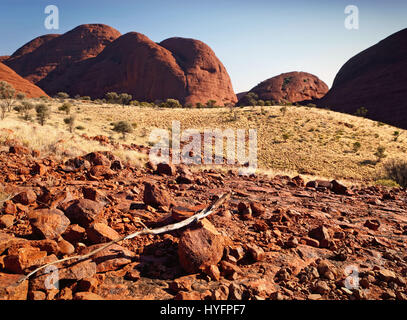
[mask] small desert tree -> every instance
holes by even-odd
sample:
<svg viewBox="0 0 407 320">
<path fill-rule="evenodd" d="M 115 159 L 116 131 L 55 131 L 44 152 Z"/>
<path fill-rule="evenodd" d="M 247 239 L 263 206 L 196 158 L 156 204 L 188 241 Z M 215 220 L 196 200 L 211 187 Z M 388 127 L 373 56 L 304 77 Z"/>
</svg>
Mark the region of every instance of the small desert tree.
<svg viewBox="0 0 407 320">
<path fill-rule="evenodd" d="M 129 105 L 132 99 L 132 95 L 125 93 L 121 93 L 118 98 L 119 102 L 123 105 Z"/>
<path fill-rule="evenodd" d="M 72 106 L 70 103 L 65 103 L 57 109 L 60 111 L 62 111 L 66 113 L 67 116 L 70 113 Z"/>
<path fill-rule="evenodd" d="M 170 108 L 181 108 L 182 106 L 178 100 L 174 99 L 167 99 L 166 101 L 166 105 Z"/>
<path fill-rule="evenodd" d="M 35 107 L 35 109 L 37 114 L 37 118 L 39 122 L 41 125 L 42 126 L 44 125 L 46 120 L 50 115 L 50 111 L 48 106 L 44 104 L 40 104 Z"/>
<path fill-rule="evenodd" d="M 377 161 L 378 162 L 379 162 L 386 157 L 388 156 L 385 153 L 386 148 L 382 146 L 379 146 L 377 149 L 377 150 L 374 155 L 378 158 Z"/>
<path fill-rule="evenodd" d="M 74 129 L 76 119 L 75 116 L 72 116 L 68 117 L 64 119 L 64 123 L 68 126 L 70 133 L 72 133 Z"/>
<path fill-rule="evenodd" d="M 207 107 L 215 107 L 216 103 L 216 100 L 211 99 L 207 101 Z"/>
<path fill-rule="evenodd" d="M 283 114 L 284 117 L 287 111 L 287 108 L 288 107 L 284 106 L 280 108 L 280 112 Z"/>
<path fill-rule="evenodd" d="M 0 100 L 1 112 L 1 118 L 4 119 L 5 117 L 6 112 L 10 112 L 12 109 L 13 104 L 15 103 L 16 95 L 16 91 L 12 85 L 5 81 L 0 81 L 0 96 L 1 102 Z"/>
<path fill-rule="evenodd" d="M 356 116 L 365 117 L 366 117 L 367 113 L 368 115 L 368 111 L 365 107 L 361 107 L 357 109 L 355 113 Z"/>
<path fill-rule="evenodd" d="M 68 94 L 65 92 L 58 92 L 56 96 L 58 98 L 64 100 L 69 98 L 69 94 Z"/>
<path fill-rule="evenodd" d="M 18 107 L 17 111 L 23 115 L 24 120 L 28 121 L 32 117 L 30 116 L 30 112 L 34 107 L 34 106 L 31 102 L 27 101 L 23 101 L 19 107 Z"/>
<path fill-rule="evenodd" d="M 119 95 L 115 92 L 109 92 L 105 94 L 105 96 L 107 103 L 112 103 L 110 104 L 117 103 L 119 99 Z"/>
<path fill-rule="evenodd" d="M 120 121 L 113 124 L 113 131 L 117 132 L 122 134 L 122 139 L 124 140 L 126 139 L 126 135 L 127 133 L 131 133 L 133 130 L 133 128 L 131 124 L 126 121 Z"/>
<path fill-rule="evenodd" d="M 20 92 L 19 91 L 16 95 L 16 99 L 21 101 L 25 99 L 26 97 L 26 95 L 24 93 Z"/>
</svg>

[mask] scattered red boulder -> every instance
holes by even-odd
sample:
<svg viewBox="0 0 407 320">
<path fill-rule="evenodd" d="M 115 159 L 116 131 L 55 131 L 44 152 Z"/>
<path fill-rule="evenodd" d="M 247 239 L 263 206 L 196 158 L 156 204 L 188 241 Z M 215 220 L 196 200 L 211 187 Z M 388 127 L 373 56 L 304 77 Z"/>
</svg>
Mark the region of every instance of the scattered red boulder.
<svg viewBox="0 0 407 320">
<path fill-rule="evenodd" d="M 161 188 L 156 184 L 155 184 L 147 182 L 143 185 L 145 186 L 143 200 L 146 205 L 150 205 L 154 207 L 164 206 L 169 208 L 173 203 L 173 201 L 171 197 L 167 191 Z"/>
<path fill-rule="evenodd" d="M 57 209 L 40 209 L 29 212 L 28 216 L 31 224 L 35 233 L 36 233 L 43 238 L 48 239 L 58 239 L 65 231 L 70 224 L 70 220 L 65 216 L 63 212 Z"/>
<path fill-rule="evenodd" d="M 179 242 L 178 251 L 179 261 L 181 265 L 187 272 L 192 273 L 198 272 L 203 270 L 211 265 L 216 265 L 221 260 L 224 249 L 224 238 L 208 220 L 203 220 L 201 223 L 201 227 L 194 229 L 187 229 L 182 235 Z"/>
</svg>

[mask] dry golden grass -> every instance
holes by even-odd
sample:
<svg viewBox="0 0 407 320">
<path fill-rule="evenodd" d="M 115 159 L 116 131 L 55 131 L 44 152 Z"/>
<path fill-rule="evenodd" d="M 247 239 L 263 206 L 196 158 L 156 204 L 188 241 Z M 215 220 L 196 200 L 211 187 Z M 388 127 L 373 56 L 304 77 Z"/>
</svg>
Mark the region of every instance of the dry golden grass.
<svg viewBox="0 0 407 320">
<path fill-rule="evenodd" d="M 377 158 L 374 154 L 379 146 L 385 147 L 386 158 L 405 158 L 407 149 L 407 131 L 366 119 L 323 109 L 289 106 L 284 114 L 279 106 L 235 108 L 233 112 L 229 108 L 179 109 L 167 109 L 112 105 L 108 104 L 100 105 L 90 102 L 73 101 L 74 107 L 70 112 L 76 116 L 76 125 L 85 128 L 70 134 L 63 120 L 67 115 L 57 109 L 62 103 L 54 99 L 51 104 L 52 114 L 46 125 L 42 127 L 35 123 L 21 120 L 16 112 L 7 115 L 6 119 L 0 122 L 0 128 L 9 128 L 14 130 L 16 136 L 32 147 L 63 156 L 103 149 L 97 142 L 84 140 L 80 135 L 84 133 L 89 136 L 104 135 L 119 142 L 121 134 L 112 131 L 112 122 L 125 120 L 136 126 L 134 132 L 128 135 L 125 143 L 148 144 L 151 130 L 157 128 L 171 130 L 173 119 L 181 122 L 181 130 L 194 128 L 202 131 L 206 129 L 257 129 L 258 141 L 258 160 L 259 167 L 263 172 L 297 174 L 355 181 L 372 181 L 379 176 L 381 163 L 376 163 Z M 359 151 L 354 150 L 354 143 L 360 143 Z M 401 134 L 396 140 L 395 131 Z M 132 159 L 131 155 L 120 155 Z M 62 139 L 64 143 L 56 143 Z"/>
</svg>

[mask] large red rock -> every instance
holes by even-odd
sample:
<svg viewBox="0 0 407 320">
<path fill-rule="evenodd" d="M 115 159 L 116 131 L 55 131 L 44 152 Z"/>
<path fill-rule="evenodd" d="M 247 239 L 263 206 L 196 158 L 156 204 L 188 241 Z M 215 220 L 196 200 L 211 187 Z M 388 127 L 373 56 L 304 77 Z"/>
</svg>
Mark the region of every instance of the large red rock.
<svg viewBox="0 0 407 320">
<path fill-rule="evenodd" d="M 18 284 L 18 282 L 22 277 L 22 275 L 14 275 L 10 274 L 0 273 L 0 300 L 26 300 L 28 292 L 28 279 Z"/>
<path fill-rule="evenodd" d="M 294 103 L 299 102 L 310 101 L 314 99 L 323 97 L 328 91 L 328 86 L 316 76 L 305 72 L 287 72 L 266 80 L 262 82 L 249 91 L 258 95 L 258 99 L 266 101 L 268 100 L 277 102 L 289 102 Z M 248 103 L 246 95 L 239 100 L 239 105 L 244 105 Z"/>
<path fill-rule="evenodd" d="M 52 71 L 62 73 L 74 63 L 80 61 L 97 56 L 107 45 L 120 36 L 118 31 L 108 26 L 100 24 L 88 24 L 79 26 L 72 30 L 62 35 L 48 35 L 34 39 L 15 52 L 6 62 L 6 64 L 26 79 L 37 84 L 43 79 L 47 77 Z M 46 86 L 40 85 L 42 87 L 46 89 Z"/>
<path fill-rule="evenodd" d="M 12 85 L 17 92 L 23 93 L 29 98 L 37 98 L 43 96 L 48 96 L 42 89 L 30 82 L 23 78 L 10 68 L 4 64 L 0 62 L 0 81 L 5 81 Z"/>
<path fill-rule="evenodd" d="M 202 271 L 209 267 L 209 266 L 218 264 L 223 255 L 225 241 L 224 238 L 208 220 L 205 219 L 201 221 L 201 227 L 194 229 L 188 229 L 184 231 L 180 239 L 178 247 L 178 255 L 181 266 L 189 273 L 194 273 Z"/>
<path fill-rule="evenodd" d="M 403 128 L 407 128 L 407 37 L 407 28 L 392 35 L 358 54 L 345 63 L 339 71 L 329 92 L 322 99 L 317 102 L 318 106 L 328 107 L 336 111 L 354 114 L 360 108 L 364 106 L 368 111 L 366 116 L 371 119 L 397 126 Z"/>
<path fill-rule="evenodd" d="M 19 72 L 28 79 L 36 83 L 51 95 L 61 91 L 67 92 L 72 96 L 77 94 L 90 96 L 94 98 L 104 97 L 107 92 L 124 92 L 132 94 L 133 98 L 142 101 L 150 101 L 163 100 L 170 98 L 176 99 L 185 104 L 205 103 L 209 100 L 214 100 L 220 105 L 237 102 L 228 73 L 211 48 L 202 42 L 194 39 L 174 38 L 165 40 L 159 44 L 151 40 L 145 35 L 135 32 L 131 32 L 121 36 L 106 26 L 98 27 L 91 25 L 85 25 L 77 28 L 63 35 L 49 41 L 28 54 L 7 60 L 7 64 Z M 89 27 L 96 30 L 92 36 L 88 35 Z M 49 52 L 61 52 L 50 56 L 45 54 L 45 50 Z M 82 34 L 82 38 L 77 37 Z"/>
<path fill-rule="evenodd" d="M 40 36 L 30 41 L 15 51 L 7 60 L 12 60 L 12 61 L 26 54 L 28 54 L 32 52 L 41 46 L 45 43 L 61 35 L 57 34 L 45 34 L 47 35 Z"/>
<path fill-rule="evenodd" d="M 169 193 L 165 189 L 161 188 L 156 184 L 147 182 L 145 182 L 145 186 L 143 196 L 143 200 L 144 204 L 156 207 L 162 206 L 169 207 L 174 203 Z"/>
<path fill-rule="evenodd" d="M 35 233 L 42 237 L 46 239 L 58 239 L 62 233 L 64 233 L 71 221 L 65 216 L 63 212 L 57 209 L 41 209 L 39 210 L 35 210 L 28 213 L 29 221 L 32 226 Z"/>
<path fill-rule="evenodd" d="M 160 43 L 161 46 L 169 50 L 176 58 L 179 65 L 184 72 L 186 79 L 186 94 L 185 99 L 180 99 L 185 103 L 195 103 L 200 102 L 205 103 L 209 100 L 215 100 L 218 104 L 223 105 L 227 103 L 235 103 L 237 99 L 232 87 L 228 73 L 223 65 L 209 46 L 199 40 L 181 38 L 180 37 L 167 39 Z"/>
</svg>

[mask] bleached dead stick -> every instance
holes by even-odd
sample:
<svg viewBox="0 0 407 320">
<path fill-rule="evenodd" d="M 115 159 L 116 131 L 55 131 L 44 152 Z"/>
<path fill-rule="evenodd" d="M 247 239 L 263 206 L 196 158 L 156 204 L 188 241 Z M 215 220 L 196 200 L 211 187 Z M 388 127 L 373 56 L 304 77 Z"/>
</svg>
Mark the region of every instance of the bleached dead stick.
<svg viewBox="0 0 407 320">
<path fill-rule="evenodd" d="M 20 283 L 28 279 L 33 275 L 49 266 L 63 262 L 76 259 L 79 261 L 84 260 L 107 248 L 112 245 L 117 243 L 121 241 L 132 239 L 139 236 L 144 235 L 150 234 L 155 235 L 166 233 L 176 230 L 180 229 L 193 224 L 201 220 L 210 215 L 218 209 L 223 203 L 229 199 L 231 193 L 227 193 L 222 195 L 219 199 L 215 201 L 209 206 L 200 212 L 180 222 L 155 229 L 149 229 L 146 227 L 144 229 L 131 234 L 112 241 L 107 243 L 99 248 L 85 255 L 78 255 L 62 259 L 49 263 L 38 268 L 28 274 L 19 280 L 18 283 Z"/>
</svg>

